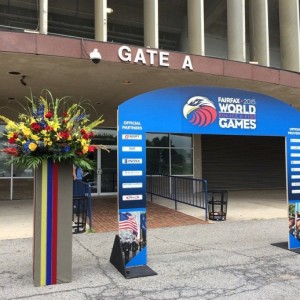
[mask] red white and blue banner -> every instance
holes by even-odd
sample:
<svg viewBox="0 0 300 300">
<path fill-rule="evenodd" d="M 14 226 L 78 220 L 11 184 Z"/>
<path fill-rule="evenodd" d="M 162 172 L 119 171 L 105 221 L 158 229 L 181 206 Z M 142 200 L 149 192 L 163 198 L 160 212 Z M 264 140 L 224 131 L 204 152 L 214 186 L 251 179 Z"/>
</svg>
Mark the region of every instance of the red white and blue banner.
<svg viewBox="0 0 300 300">
<path fill-rule="evenodd" d="M 299 213 L 299 233 L 300 231 L 300 214 L 298 208 L 300 200 L 300 151 L 300 129 L 300 116 L 299 111 L 282 101 L 266 95 L 244 90 L 226 88 L 199 86 L 184 86 L 155 90 L 132 98 L 120 105 L 118 111 L 118 163 L 119 173 L 118 177 L 119 183 L 119 218 L 121 242 L 128 240 L 132 242 L 135 240 L 144 243 L 138 252 L 133 256 L 126 257 L 127 265 L 146 264 L 146 238 L 146 231 L 141 235 L 141 221 L 138 212 L 146 219 L 146 164 L 145 157 L 146 147 L 145 136 L 146 132 L 157 132 L 200 134 L 271 136 L 281 136 L 286 138 L 286 152 L 288 203 L 296 225 Z M 122 213 L 129 214 L 136 220 L 138 230 L 128 229 L 122 229 L 121 224 L 123 217 Z M 289 249 L 300 247 L 300 238 L 294 233 L 289 235 Z M 127 236 L 127 231 L 132 233 Z"/>
</svg>

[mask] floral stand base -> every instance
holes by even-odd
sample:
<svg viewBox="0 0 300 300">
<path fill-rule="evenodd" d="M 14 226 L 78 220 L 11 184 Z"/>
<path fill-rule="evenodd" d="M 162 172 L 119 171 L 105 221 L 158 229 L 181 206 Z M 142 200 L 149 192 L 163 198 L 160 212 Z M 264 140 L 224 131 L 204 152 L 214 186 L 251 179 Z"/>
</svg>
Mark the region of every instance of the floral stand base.
<svg viewBox="0 0 300 300">
<path fill-rule="evenodd" d="M 39 168 L 35 170 L 34 193 L 34 229 L 33 278 L 35 286 L 39 286 L 50 285 L 60 283 L 70 282 L 72 278 L 72 196 L 73 189 L 72 166 L 71 162 L 55 163 L 51 160 L 44 160 Z"/>
</svg>

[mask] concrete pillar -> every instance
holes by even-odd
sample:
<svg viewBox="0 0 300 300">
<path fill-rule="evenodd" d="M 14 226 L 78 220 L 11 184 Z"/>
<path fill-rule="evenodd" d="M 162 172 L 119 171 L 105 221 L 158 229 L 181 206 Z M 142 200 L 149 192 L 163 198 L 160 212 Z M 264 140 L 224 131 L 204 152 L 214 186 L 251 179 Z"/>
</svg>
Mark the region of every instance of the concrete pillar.
<svg viewBox="0 0 300 300">
<path fill-rule="evenodd" d="M 39 16 L 40 20 L 39 21 L 40 25 L 39 32 L 41 34 L 47 34 L 48 32 L 48 0 L 40 0 L 39 4 L 40 8 L 39 7 L 40 12 Z"/>
<path fill-rule="evenodd" d="M 228 59 L 237 61 L 246 62 L 246 45 L 245 22 L 245 0 L 227 0 L 227 30 L 228 38 Z"/>
<path fill-rule="evenodd" d="M 280 41 L 281 63 L 281 68 L 293 71 L 300 72 L 300 38 L 299 15 L 299 0 L 279 0 L 279 11 L 280 33 Z"/>
<path fill-rule="evenodd" d="M 250 25 L 249 23 L 250 47 L 250 61 L 257 62 L 261 65 L 268 66 L 270 65 L 269 44 L 269 38 L 268 15 L 268 0 L 249 0 L 249 19 Z"/>
<path fill-rule="evenodd" d="M 159 48 L 159 32 L 158 11 L 158 0 L 144 0 L 144 46 L 146 47 L 155 48 Z"/>
<path fill-rule="evenodd" d="M 194 159 L 194 178 L 201 179 L 202 179 L 203 174 L 202 173 L 202 148 L 201 139 L 201 135 L 193 135 L 193 141 Z"/>
<path fill-rule="evenodd" d="M 95 25 L 95 40 L 97 41 L 101 41 L 106 42 L 107 40 L 107 0 L 94 0 L 94 7 L 95 13 L 94 11 L 95 17 L 94 15 L 95 22 L 94 27 Z"/>
<path fill-rule="evenodd" d="M 187 0 L 188 22 L 188 37 L 189 53 L 197 55 L 205 55 L 205 43 L 204 20 L 204 0 Z"/>
</svg>

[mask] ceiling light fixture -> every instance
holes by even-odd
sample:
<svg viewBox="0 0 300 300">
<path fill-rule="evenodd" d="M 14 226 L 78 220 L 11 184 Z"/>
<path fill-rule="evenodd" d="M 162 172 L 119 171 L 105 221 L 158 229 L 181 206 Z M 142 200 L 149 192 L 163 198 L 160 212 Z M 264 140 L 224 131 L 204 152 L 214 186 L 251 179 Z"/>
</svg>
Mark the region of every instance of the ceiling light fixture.
<svg viewBox="0 0 300 300">
<path fill-rule="evenodd" d="M 122 80 L 122 84 L 132 84 L 132 82 L 128 80 L 124 80 L 123 82 Z"/>
<path fill-rule="evenodd" d="M 15 71 L 11 71 L 7 73 L 10 73 L 8 74 L 15 75 L 19 75 L 22 73 Z"/>
<path fill-rule="evenodd" d="M 25 81 L 26 76 L 22 76 L 20 80 L 21 84 L 25 86 L 27 86 L 27 83 Z"/>
</svg>

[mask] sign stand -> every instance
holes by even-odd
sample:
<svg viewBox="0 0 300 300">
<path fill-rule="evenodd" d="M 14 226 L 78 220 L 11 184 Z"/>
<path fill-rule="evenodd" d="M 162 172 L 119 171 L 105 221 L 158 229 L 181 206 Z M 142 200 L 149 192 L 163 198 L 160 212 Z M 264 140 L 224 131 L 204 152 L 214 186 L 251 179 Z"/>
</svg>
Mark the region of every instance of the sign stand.
<svg viewBox="0 0 300 300">
<path fill-rule="evenodd" d="M 133 267 L 126 267 L 124 263 L 122 252 L 121 242 L 120 241 L 120 236 L 116 235 L 111 255 L 110 260 L 111 264 L 114 265 L 117 270 L 127 279 L 142 277 L 156 275 L 158 274 L 155 272 L 150 268 L 146 265 L 139 266 Z"/>
</svg>

